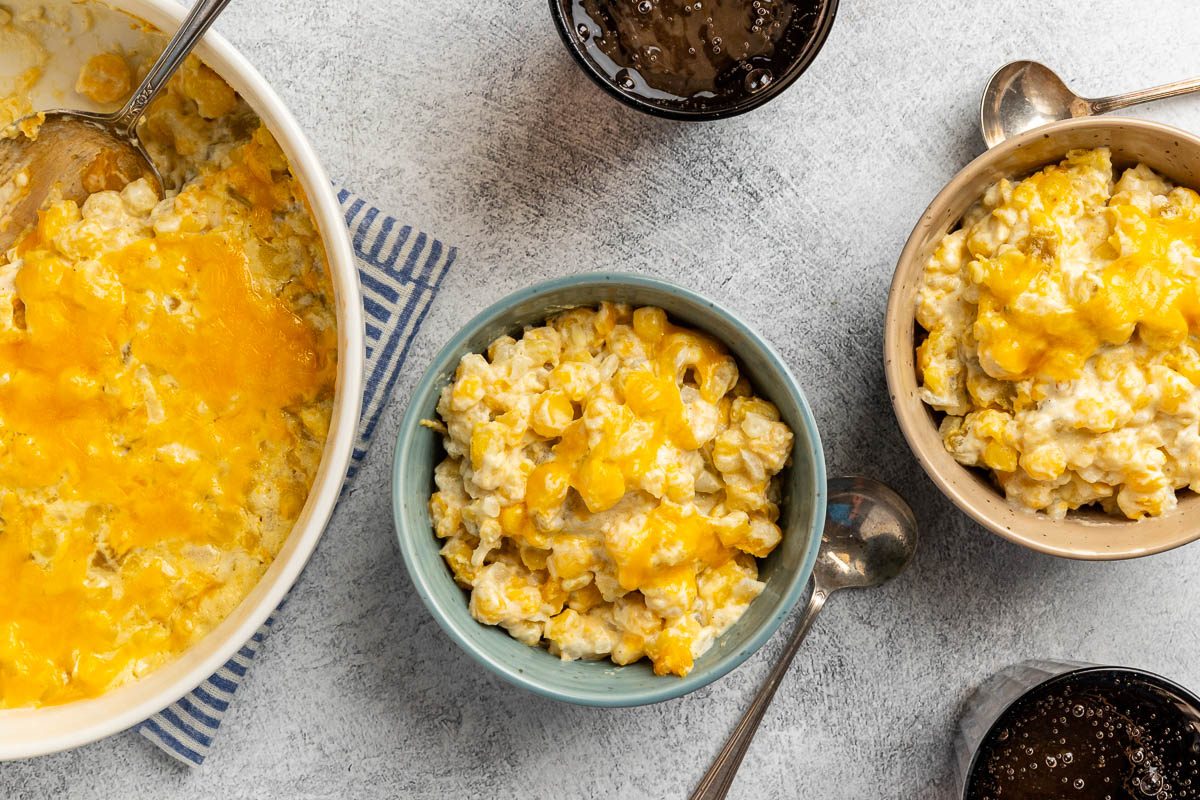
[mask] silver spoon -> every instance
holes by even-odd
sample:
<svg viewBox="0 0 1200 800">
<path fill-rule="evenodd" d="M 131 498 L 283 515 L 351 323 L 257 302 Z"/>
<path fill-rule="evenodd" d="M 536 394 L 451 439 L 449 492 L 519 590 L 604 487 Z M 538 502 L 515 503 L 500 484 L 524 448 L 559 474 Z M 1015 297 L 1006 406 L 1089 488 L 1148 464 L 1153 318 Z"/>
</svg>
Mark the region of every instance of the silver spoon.
<svg viewBox="0 0 1200 800">
<path fill-rule="evenodd" d="M 843 477 L 830 480 L 826 522 L 813 575 L 814 589 L 807 607 L 777 663 L 710 768 L 691 796 L 691 800 L 717 800 L 726 797 L 747 750 L 767 709 L 816 617 L 831 594 L 842 589 L 877 587 L 903 572 L 913 558 L 918 538 L 917 522 L 909 505 L 890 488 L 872 479 L 861 477 Z"/>
<path fill-rule="evenodd" d="M 984 92 L 980 114 L 982 134 L 989 148 L 1013 136 L 1054 121 L 1101 114 L 1134 105 L 1200 90 L 1200 79 L 1190 79 L 1120 95 L 1092 99 L 1081 97 L 1070 90 L 1062 79 L 1048 67 L 1033 61 L 1016 61 L 1001 67 L 989 80 Z"/>
<path fill-rule="evenodd" d="M 0 253 L 7 251 L 33 220 L 48 199 L 73 199 L 79 202 L 94 192 L 146 176 L 162 188 L 162 179 L 135 131 L 148 106 L 159 94 L 230 0 L 199 0 L 125 106 L 115 113 L 105 114 L 63 109 L 44 112 L 44 120 L 38 125 L 36 138 L 30 138 L 18 132 L 38 115 L 17 121 L 0 140 L 0 188 L 24 171 L 18 191 L 0 193 Z"/>
</svg>

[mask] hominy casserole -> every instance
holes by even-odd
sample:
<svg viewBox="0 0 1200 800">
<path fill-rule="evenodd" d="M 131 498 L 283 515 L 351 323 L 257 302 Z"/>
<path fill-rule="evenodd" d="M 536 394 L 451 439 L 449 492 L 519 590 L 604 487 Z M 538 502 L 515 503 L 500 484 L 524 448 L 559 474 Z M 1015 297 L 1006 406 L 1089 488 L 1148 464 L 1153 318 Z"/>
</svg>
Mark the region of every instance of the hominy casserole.
<svg viewBox="0 0 1200 800">
<path fill-rule="evenodd" d="M 928 335 L 917 351 L 923 401 L 944 414 L 940 429 L 947 449 L 964 465 L 988 469 L 1014 505 L 1058 517 L 1090 503 L 1132 519 L 1163 514 L 1176 507 L 1176 490 L 1200 486 L 1200 226 L 1200 196 L 1191 189 L 1175 186 L 1142 164 L 1115 174 L 1108 149 L 1072 151 L 1064 160 L 1018 182 L 1000 181 L 967 213 L 959 229 L 946 236 L 926 266 L 917 298 L 916 318 Z"/>
<path fill-rule="evenodd" d="M 517 338 L 501 337 L 484 354 L 465 355 L 438 405 L 439 420 L 428 423 L 443 431 L 447 457 L 436 469 L 431 514 L 445 559 L 460 586 L 470 592 L 470 613 L 482 623 L 501 626 L 526 645 L 544 643 L 563 660 L 607 658 L 624 665 L 648 656 L 658 674 L 683 675 L 761 592 L 756 559 L 767 556 L 780 542 L 777 475 L 786 465 L 794 437 L 772 404 L 755 396 L 726 349 L 705 334 L 671 325 L 662 309 L 605 304 L 563 312 Z"/>
<path fill-rule="evenodd" d="M 221 622 L 253 588 L 281 548 L 303 507 L 320 461 L 331 415 L 336 369 L 336 325 L 325 255 L 301 189 L 276 142 L 232 88 L 193 58 L 148 111 L 140 132 L 170 186 L 164 197 L 146 180 L 100 186 L 82 203 L 54 201 L 8 253 L 0 253 L 0 587 L 0 708 L 56 704 L 99 695 L 171 661 Z M 52 27 L 84 31 L 91 22 L 87 4 L 14 13 L 0 7 L 0 40 L 27 48 L 30 64 L 0 104 L 3 125 L 31 108 L 27 94 L 48 62 L 38 38 Z M 77 92 L 100 106 L 119 104 L 162 45 L 149 31 L 146 52 L 118 51 L 94 54 L 78 77 Z M 20 174 L 0 190 L 21 191 Z M 13 135 L 36 135 L 36 123 Z"/>
</svg>

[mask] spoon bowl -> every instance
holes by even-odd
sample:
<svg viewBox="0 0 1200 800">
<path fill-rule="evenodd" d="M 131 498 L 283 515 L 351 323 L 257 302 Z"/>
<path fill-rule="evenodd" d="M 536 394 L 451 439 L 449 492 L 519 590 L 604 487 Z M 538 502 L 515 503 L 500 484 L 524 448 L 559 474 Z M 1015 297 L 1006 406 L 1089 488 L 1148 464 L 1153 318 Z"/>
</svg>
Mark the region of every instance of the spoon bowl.
<svg viewBox="0 0 1200 800">
<path fill-rule="evenodd" d="M 15 123 L 33 134 L 18 132 L 7 138 L 0 138 L 0 193 L 0 253 L 8 250 L 35 219 L 38 211 L 49 202 L 66 199 L 80 202 L 90 194 L 108 189 L 119 190 L 139 177 L 149 179 L 161 195 L 162 179 L 139 142 L 119 135 L 105 123 L 106 117 L 70 111 L 51 111 Z M 11 191 L 1 191 L 7 184 Z"/>
<path fill-rule="evenodd" d="M 982 133 L 989 148 L 1014 135 L 1062 119 L 1091 115 L 1091 111 L 1086 100 L 1072 92 L 1062 79 L 1046 66 L 1034 61 L 1016 61 L 1003 66 L 990 78 L 984 92 L 980 113 Z"/>
<path fill-rule="evenodd" d="M 915 554 L 917 539 L 917 522 L 911 509 L 901 497 L 886 485 L 865 477 L 845 477 L 830 480 L 826 524 L 814 571 L 814 584 L 828 593 L 849 588 L 872 588 L 893 579 L 905 570 Z"/>
</svg>

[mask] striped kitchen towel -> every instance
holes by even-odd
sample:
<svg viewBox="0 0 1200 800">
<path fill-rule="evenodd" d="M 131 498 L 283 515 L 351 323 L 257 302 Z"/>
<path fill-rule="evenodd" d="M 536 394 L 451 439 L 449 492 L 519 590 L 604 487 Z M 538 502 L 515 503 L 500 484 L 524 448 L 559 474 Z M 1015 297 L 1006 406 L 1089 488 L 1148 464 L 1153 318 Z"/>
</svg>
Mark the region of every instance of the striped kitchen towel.
<svg viewBox="0 0 1200 800">
<path fill-rule="evenodd" d="M 456 249 L 398 222 L 343 188 L 336 192 L 350 230 L 362 286 L 366 325 L 366 378 L 359 432 L 343 492 L 352 482 L 367 453 L 380 414 L 390 395 L 411 343 L 457 254 Z M 182 763 L 199 767 L 208 754 L 222 720 L 261 645 L 276 624 L 286 599 L 252 638 L 220 670 L 184 698 L 137 726 L 140 733 Z"/>
</svg>

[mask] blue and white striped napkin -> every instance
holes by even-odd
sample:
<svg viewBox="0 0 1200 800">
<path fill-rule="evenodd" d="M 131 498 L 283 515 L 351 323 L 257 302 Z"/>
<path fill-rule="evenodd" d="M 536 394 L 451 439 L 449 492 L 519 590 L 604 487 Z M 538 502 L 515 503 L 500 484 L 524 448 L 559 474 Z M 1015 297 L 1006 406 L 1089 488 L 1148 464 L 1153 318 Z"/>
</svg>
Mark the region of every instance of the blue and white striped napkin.
<svg viewBox="0 0 1200 800">
<path fill-rule="evenodd" d="M 342 494 L 354 479 L 370 445 L 381 412 L 391 393 L 412 341 L 457 254 L 456 249 L 396 221 L 343 188 L 336 192 L 350 230 L 362 286 L 366 326 L 366 378 L 360 428 Z M 138 726 L 138 732 L 184 764 L 198 767 L 208 755 L 220 725 L 257 652 L 275 625 L 287 599 L 252 637 L 219 671 L 188 695 Z"/>
</svg>

